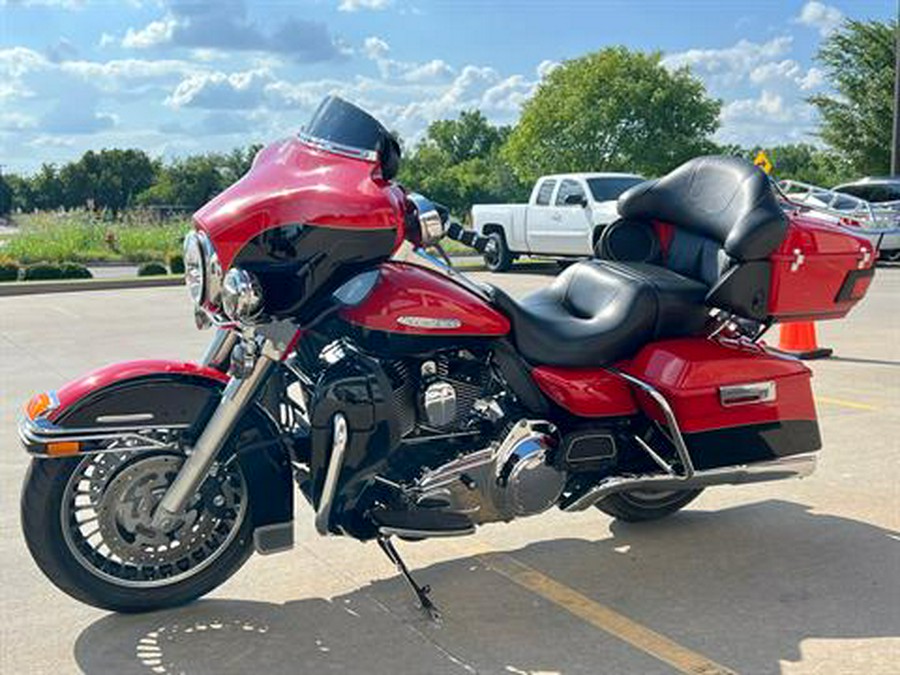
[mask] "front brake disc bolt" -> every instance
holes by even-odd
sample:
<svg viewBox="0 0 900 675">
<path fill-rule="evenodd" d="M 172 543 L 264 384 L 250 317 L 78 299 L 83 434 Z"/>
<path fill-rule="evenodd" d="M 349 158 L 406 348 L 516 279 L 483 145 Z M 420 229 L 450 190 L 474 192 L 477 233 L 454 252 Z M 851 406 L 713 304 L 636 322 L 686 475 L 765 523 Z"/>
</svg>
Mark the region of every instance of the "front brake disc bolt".
<svg viewBox="0 0 900 675">
<path fill-rule="evenodd" d="M 213 505 L 217 507 L 221 507 L 225 505 L 225 500 L 224 496 L 220 495 L 216 495 L 213 500 Z"/>
</svg>

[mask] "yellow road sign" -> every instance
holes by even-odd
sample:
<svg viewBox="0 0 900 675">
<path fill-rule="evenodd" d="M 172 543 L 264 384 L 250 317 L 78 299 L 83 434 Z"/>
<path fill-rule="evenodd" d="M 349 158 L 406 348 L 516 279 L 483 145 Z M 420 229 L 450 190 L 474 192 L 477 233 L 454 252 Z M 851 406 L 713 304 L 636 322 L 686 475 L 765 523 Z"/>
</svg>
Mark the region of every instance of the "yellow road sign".
<svg viewBox="0 0 900 675">
<path fill-rule="evenodd" d="M 754 160 L 754 164 L 762 169 L 766 174 L 770 174 L 774 166 L 764 151 L 760 150 L 756 156 Z"/>
</svg>

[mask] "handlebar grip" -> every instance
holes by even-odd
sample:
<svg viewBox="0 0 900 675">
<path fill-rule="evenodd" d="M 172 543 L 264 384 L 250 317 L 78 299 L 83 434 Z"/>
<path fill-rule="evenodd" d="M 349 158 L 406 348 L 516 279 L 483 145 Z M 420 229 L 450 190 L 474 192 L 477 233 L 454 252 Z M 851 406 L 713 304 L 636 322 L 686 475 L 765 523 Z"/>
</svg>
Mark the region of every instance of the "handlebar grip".
<svg viewBox="0 0 900 675">
<path fill-rule="evenodd" d="M 449 226 L 446 233 L 448 237 L 476 250 L 480 253 L 483 253 L 489 241 L 487 237 L 482 236 L 471 230 L 466 230 L 458 222 L 452 222 Z"/>
</svg>

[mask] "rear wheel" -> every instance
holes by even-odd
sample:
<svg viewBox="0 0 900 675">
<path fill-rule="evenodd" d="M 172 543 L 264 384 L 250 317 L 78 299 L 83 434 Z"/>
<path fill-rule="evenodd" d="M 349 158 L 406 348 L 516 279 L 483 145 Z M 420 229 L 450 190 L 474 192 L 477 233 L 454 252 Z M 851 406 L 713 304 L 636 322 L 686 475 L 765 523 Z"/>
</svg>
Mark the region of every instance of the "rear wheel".
<svg viewBox="0 0 900 675">
<path fill-rule="evenodd" d="M 36 563 L 57 587 L 77 599 L 100 608 L 122 612 L 143 612 L 187 603 L 217 587 L 241 567 L 252 552 L 252 534 L 246 483 L 234 454 L 220 463 L 203 484 L 182 519 L 164 532 L 151 528 L 152 514 L 185 458 L 173 449 L 145 452 L 107 453 L 67 459 L 34 459 L 26 478 L 22 499 L 22 523 L 26 542 Z"/>
<path fill-rule="evenodd" d="M 488 269 L 493 272 L 504 272 L 509 270 L 513 264 L 514 256 L 509 249 L 505 240 L 505 236 L 500 232 L 494 232 L 487 236 L 488 240 L 483 254 L 485 263 Z"/>
<path fill-rule="evenodd" d="M 597 508 L 613 517 L 626 522 L 640 522 L 660 519 L 676 512 L 691 502 L 701 493 L 702 489 L 660 492 L 646 491 L 630 491 L 612 494 L 606 497 L 597 504 Z"/>
</svg>

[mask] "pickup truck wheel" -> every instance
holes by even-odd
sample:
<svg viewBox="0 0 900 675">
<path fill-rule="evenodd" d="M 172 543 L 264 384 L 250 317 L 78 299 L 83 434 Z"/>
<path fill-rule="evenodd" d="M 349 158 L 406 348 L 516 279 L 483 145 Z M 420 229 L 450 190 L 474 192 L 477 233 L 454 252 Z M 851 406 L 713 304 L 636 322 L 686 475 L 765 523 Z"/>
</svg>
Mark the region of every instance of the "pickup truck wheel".
<svg viewBox="0 0 900 675">
<path fill-rule="evenodd" d="M 488 269 L 493 272 L 503 272 L 507 271 L 511 268 L 514 257 L 507 245 L 503 233 L 494 232 L 487 236 L 488 242 L 483 254 L 485 263 Z"/>
</svg>

